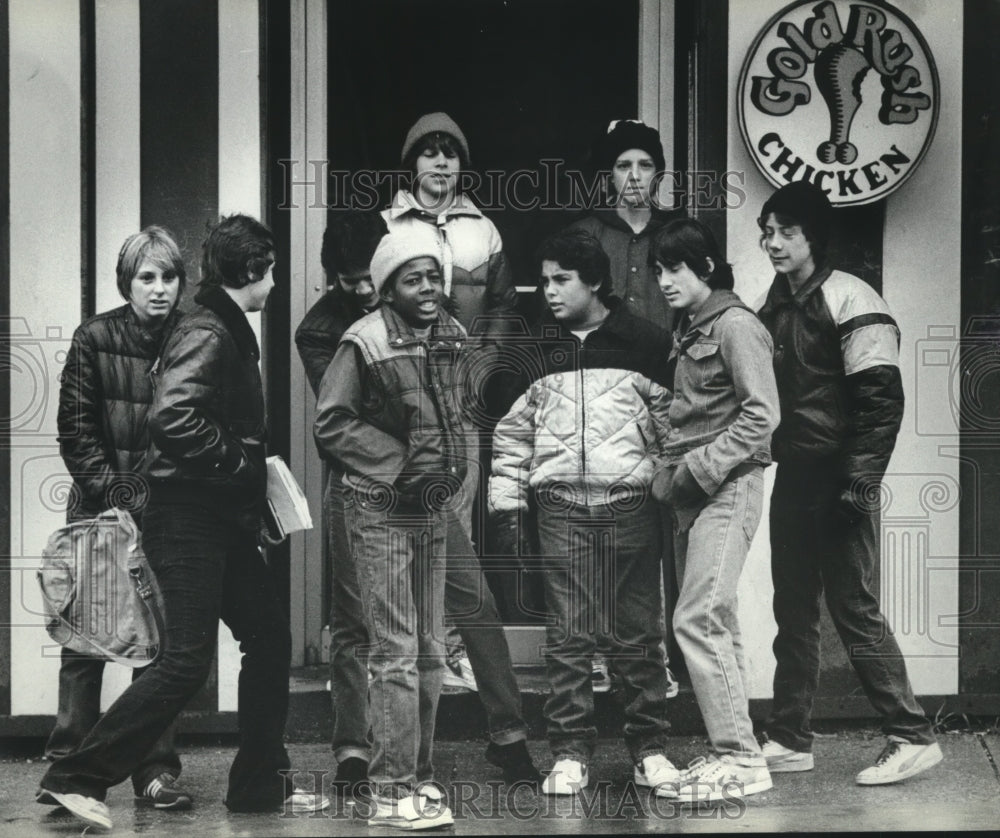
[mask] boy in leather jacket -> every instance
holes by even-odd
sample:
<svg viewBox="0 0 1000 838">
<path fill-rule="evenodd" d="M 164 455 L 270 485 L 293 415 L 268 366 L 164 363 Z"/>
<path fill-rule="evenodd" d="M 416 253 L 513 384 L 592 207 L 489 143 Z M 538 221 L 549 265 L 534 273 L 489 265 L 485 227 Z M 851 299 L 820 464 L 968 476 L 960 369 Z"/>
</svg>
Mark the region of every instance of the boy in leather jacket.
<svg viewBox="0 0 1000 838">
<path fill-rule="evenodd" d="M 203 247 L 201 286 L 192 308 L 168 337 L 158 364 L 154 399 L 148 421 L 150 440 L 144 467 L 151 494 L 143 519 L 143 546 L 164 598 L 167 636 L 161 658 L 120 696 L 75 751 L 53 763 L 40 786 L 86 823 L 109 829 L 112 821 L 103 800 L 108 789 L 133 772 L 150 748 L 207 680 L 214 661 L 219 618 L 229 626 L 243 653 L 238 694 L 239 748 L 230 771 L 225 803 L 231 811 L 318 811 L 330 804 L 321 794 L 285 791 L 290 762 L 283 741 L 287 714 L 291 637 L 285 608 L 276 595 L 277 587 L 259 546 L 266 491 L 264 400 L 259 369 L 260 350 L 245 313 L 262 310 L 274 284 L 275 245 L 271 232 L 256 219 L 234 214 L 213 227 Z"/>
<path fill-rule="evenodd" d="M 819 600 L 824 593 L 831 617 L 869 700 L 879 713 L 888 742 L 875 764 L 856 775 L 858 785 L 894 783 L 926 770 L 943 759 L 930 722 L 915 699 L 898 644 L 879 607 L 872 580 L 879 571 L 879 488 L 901 425 L 904 401 L 898 351 L 900 331 L 884 299 L 862 279 L 835 269 L 826 256 L 833 210 L 824 192 L 813 183 L 796 181 L 781 188 L 765 202 L 759 220 L 761 243 L 777 273 L 759 315 L 775 342 L 774 366 L 783 418 L 773 437 L 773 455 L 778 464 L 770 511 L 774 608 L 778 631 L 773 647 L 777 665 L 774 678 L 774 698 L 763 751 L 772 773 L 807 771 L 814 767 L 810 713 L 819 678 Z"/>
</svg>

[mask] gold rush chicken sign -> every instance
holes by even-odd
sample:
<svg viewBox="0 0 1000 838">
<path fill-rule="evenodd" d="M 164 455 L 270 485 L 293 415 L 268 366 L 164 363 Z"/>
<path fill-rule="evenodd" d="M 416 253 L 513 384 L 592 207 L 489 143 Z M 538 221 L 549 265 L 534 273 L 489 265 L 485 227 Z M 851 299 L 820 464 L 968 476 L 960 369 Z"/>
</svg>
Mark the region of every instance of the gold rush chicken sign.
<svg viewBox="0 0 1000 838">
<path fill-rule="evenodd" d="M 915 169 L 932 141 L 939 108 L 939 83 L 933 58 L 922 36 L 906 16 L 888 4 L 813 0 L 792 4 L 773 17 L 757 37 L 743 65 L 739 85 L 739 121 L 743 138 L 760 171 L 775 186 L 806 179 L 821 186 L 835 205 L 858 205 L 880 200 L 898 188 Z"/>
</svg>

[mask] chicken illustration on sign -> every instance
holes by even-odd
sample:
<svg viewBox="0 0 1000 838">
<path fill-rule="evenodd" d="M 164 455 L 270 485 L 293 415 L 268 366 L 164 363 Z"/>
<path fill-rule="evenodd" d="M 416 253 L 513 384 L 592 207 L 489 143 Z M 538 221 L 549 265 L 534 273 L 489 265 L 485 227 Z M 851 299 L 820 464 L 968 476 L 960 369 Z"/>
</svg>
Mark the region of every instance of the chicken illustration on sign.
<svg viewBox="0 0 1000 838">
<path fill-rule="evenodd" d="M 887 4 L 859 3 L 825 0 L 821 3 L 799 2 L 785 8 L 764 27 L 745 60 L 739 84 L 739 124 L 748 148 L 762 172 L 776 187 L 797 180 L 810 180 L 823 187 L 834 204 L 863 204 L 883 198 L 907 180 L 931 142 L 938 114 L 938 77 L 931 53 L 920 33 L 902 13 Z"/>
</svg>

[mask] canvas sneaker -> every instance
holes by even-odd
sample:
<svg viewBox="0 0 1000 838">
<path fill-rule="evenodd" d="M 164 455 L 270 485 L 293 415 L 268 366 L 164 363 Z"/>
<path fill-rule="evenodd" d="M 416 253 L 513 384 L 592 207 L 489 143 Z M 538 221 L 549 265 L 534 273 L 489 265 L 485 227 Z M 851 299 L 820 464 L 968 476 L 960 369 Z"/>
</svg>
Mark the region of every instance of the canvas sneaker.
<svg viewBox="0 0 1000 838">
<path fill-rule="evenodd" d="M 592 691 L 595 693 L 605 693 L 610 691 L 612 683 L 607 662 L 603 656 L 593 658 L 592 665 L 591 679 Z"/>
<path fill-rule="evenodd" d="M 464 656 L 448 662 L 446 667 L 442 686 L 458 690 L 477 692 L 478 687 L 468 656 Z"/>
<path fill-rule="evenodd" d="M 682 776 L 677 797 L 683 802 L 697 803 L 739 798 L 771 789 L 773 785 L 767 766 L 746 766 L 738 764 L 730 757 L 724 756 L 708 758 L 700 757 L 690 764 Z"/>
<path fill-rule="evenodd" d="M 937 742 L 929 744 L 913 744 L 894 736 L 890 736 L 886 745 L 873 766 L 865 769 L 856 776 L 856 783 L 862 785 L 877 785 L 893 783 L 909 778 L 930 768 L 942 761 L 943 755 Z"/>
<path fill-rule="evenodd" d="M 164 772 L 150 781 L 141 794 L 137 795 L 137 799 L 151 803 L 156 809 L 175 810 L 188 810 L 192 808 L 192 798 L 186 793 L 176 788 L 176 778 L 171 774 Z"/>
<path fill-rule="evenodd" d="M 676 798 L 678 794 L 678 786 L 681 776 L 679 770 L 662 754 L 654 754 L 644 758 L 634 768 L 634 781 L 636 785 L 652 788 L 658 797 Z"/>
<path fill-rule="evenodd" d="M 416 792 L 403 798 L 395 799 L 379 797 L 375 798 L 376 808 L 374 814 L 368 820 L 368 826 L 410 830 L 423 830 L 443 828 L 452 825 L 454 821 L 451 811 L 444 801 L 443 793 L 433 787 L 422 787 Z"/>
<path fill-rule="evenodd" d="M 309 814 L 324 811 L 329 808 L 330 802 L 326 795 L 297 788 L 284 802 L 284 811 L 294 814 Z"/>
<path fill-rule="evenodd" d="M 814 767 L 814 758 L 812 752 L 800 752 L 794 751 L 772 740 L 768 739 L 762 746 L 762 752 L 765 758 L 770 773 L 789 773 L 811 771 Z"/>
<path fill-rule="evenodd" d="M 111 830 L 113 825 L 108 808 L 104 803 L 93 798 L 80 794 L 55 792 L 50 790 L 49 793 L 56 801 L 70 812 L 77 818 L 89 825 L 105 830 Z"/>
<path fill-rule="evenodd" d="M 542 793 L 550 795 L 574 795 L 587 786 L 589 781 L 588 769 L 583 763 L 573 758 L 565 757 L 557 759 L 550 773 L 545 778 L 542 785 Z"/>
</svg>

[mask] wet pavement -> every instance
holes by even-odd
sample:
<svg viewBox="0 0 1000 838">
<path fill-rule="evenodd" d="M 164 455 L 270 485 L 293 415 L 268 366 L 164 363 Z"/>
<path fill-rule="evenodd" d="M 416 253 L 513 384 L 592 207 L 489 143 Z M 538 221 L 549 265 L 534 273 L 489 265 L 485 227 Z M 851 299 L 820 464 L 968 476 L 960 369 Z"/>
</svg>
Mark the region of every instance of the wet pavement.
<svg viewBox="0 0 1000 838">
<path fill-rule="evenodd" d="M 854 773 L 873 762 L 884 742 L 880 734 L 871 729 L 851 729 L 818 737 L 815 747 L 816 769 L 807 773 L 774 775 L 774 789 L 748 798 L 696 808 L 650 797 L 649 790 L 632 784 L 632 767 L 621 741 L 603 740 L 590 768 L 590 786 L 577 798 L 551 798 L 501 782 L 498 771 L 483 760 L 484 743 L 477 741 L 445 741 L 435 745 L 436 774 L 447 790 L 456 822 L 449 830 L 457 835 L 518 835 L 761 832 L 946 831 L 995 830 L 1000 823 L 1000 736 L 995 731 L 950 733 L 939 738 L 946 761 L 922 775 L 895 786 L 860 787 L 854 784 Z M 129 782 L 112 789 L 108 798 L 116 835 L 141 835 L 147 838 L 266 836 L 333 836 L 394 834 L 391 830 L 370 830 L 364 821 L 365 805 L 349 806 L 338 800 L 324 815 L 229 814 L 221 802 L 233 745 L 202 743 L 180 743 L 185 770 L 180 784 L 195 797 L 195 809 L 185 813 L 161 812 L 133 800 Z M 0 838 L 26 838 L 81 835 L 84 826 L 66 813 L 33 803 L 34 791 L 46 765 L 39 758 L 41 740 L 0 745 Z M 327 788 L 336 767 L 328 746 L 317 743 L 289 744 L 293 765 L 301 771 L 296 780 L 308 788 L 317 777 Z M 681 766 L 703 753 L 702 737 L 672 736 L 668 757 Z M 532 741 L 529 746 L 539 767 L 549 767 L 549 752 L 543 741 Z"/>
</svg>

